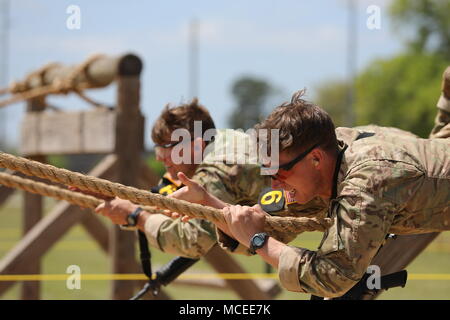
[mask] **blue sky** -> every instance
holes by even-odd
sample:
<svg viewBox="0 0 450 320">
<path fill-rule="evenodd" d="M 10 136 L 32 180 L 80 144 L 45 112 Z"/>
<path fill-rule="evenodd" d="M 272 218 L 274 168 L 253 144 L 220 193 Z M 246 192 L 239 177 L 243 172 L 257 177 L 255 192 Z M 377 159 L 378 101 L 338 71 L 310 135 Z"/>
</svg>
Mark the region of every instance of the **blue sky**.
<svg viewBox="0 0 450 320">
<path fill-rule="evenodd" d="M 201 101 L 211 112 L 218 127 L 224 127 L 234 105 L 230 91 L 230 85 L 238 76 L 251 75 L 266 79 L 281 90 L 276 103 L 288 100 L 292 92 L 305 87 L 309 89 L 308 98 L 314 99 L 314 89 L 319 84 L 331 79 L 346 78 L 347 18 L 346 0 L 328 0 L 306 1 L 293 0 L 273 1 L 262 0 L 232 1 L 149 1 L 129 0 L 125 1 L 87 0 L 13 0 L 11 4 L 10 39 L 8 82 L 14 79 L 22 79 L 25 74 L 49 62 L 54 61 L 70 64 L 78 63 L 94 53 L 118 54 L 132 52 L 140 56 L 144 62 L 142 78 L 142 110 L 147 119 L 146 134 L 146 145 L 151 148 L 150 127 L 165 104 L 190 100 L 188 78 L 188 25 L 195 18 L 200 24 L 199 87 L 198 94 Z M 358 0 L 358 47 L 357 65 L 359 70 L 373 59 L 393 55 L 402 48 L 400 41 L 389 25 L 387 10 L 390 0 Z M 10 106 L 0 115 L 8 118 L 7 137 L 10 145 L 17 144 L 20 120 L 24 109 L 23 102 Z M 80 109 L 87 107 L 76 96 L 50 97 L 49 102 L 65 109 Z M 81 30 L 69 30 L 66 26 L 67 15 L 66 10 L 69 5 L 78 5 L 81 10 Z M 366 10 L 369 5 L 378 5 L 381 9 L 381 30 L 370 30 L 365 26 L 369 15 Z M 115 92 L 112 88 L 88 91 L 89 96 L 107 103 L 114 102 Z"/>
</svg>

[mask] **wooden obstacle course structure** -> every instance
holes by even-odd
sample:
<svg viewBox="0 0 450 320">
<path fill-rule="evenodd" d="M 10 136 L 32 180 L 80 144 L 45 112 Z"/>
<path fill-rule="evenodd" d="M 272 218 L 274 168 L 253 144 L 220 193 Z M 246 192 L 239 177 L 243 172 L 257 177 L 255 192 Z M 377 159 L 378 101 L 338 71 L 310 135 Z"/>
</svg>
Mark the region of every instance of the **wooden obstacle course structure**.
<svg viewBox="0 0 450 320">
<path fill-rule="evenodd" d="M 89 175 L 144 189 L 156 184 L 158 179 L 141 159 L 144 148 L 144 118 L 140 111 L 140 75 L 142 68 L 142 62 L 137 56 L 129 54 L 118 57 L 99 56 L 78 66 L 70 67 L 54 64 L 30 74 L 22 83 L 16 84 L 13 93 L 17 95 L 14 99 L 27 98 L 27 112 L 22 123 L 21 132 L 22 136 L 20 150 L 25 157 L 45 163 L 47 155 L 60 154 L 84 154 L 93 153 L 106 155 L 101 162 L 92 169 Z M 79 207 L 60 201 L 51 212 L 43 217 L 42 196 L 24 193 L 23 218 L 24 218 L 23 237 L 16 246 L 0 260 L 0 274 L 40 274 L 40 259 L 75 223 L 80 223 L 105 252 L 109 253 L 112 273 L 141 273 L 140 266 L 136 260 L 135 241 L 135 233 L 123 231 L 116 226 L 108 228 L 94 215 Z M 49 111 L 44 97 L 49 94 L 75 92 L 85 97 L 81 90 L 88 88 L 99 88 L 111 84 L 114 80 L 117 84 L 117 96 L 115 108 L 102 107 L 95 103 L 93 110 L 73 112 Z M 225 280 L 225 287 L 232 289 L 243 299 L 271 299 L 280 291 L 276 281 L 263 285 L 253 279 L 244 280 Z M 245 273 L 244 269 L 222 249 L 215 247 L 205 258 L 217 272 Z M 111 295 L 112 299 L 129 299 L 143 282 L 119 280 L 114 280 Z M 22 299 L 39 299 L 40 293 L 39 282 L 24 282 L 21 295 Z M 0 205 L 13 193 L 12 189 L 0 185 Z M 0 282 L 0 295 L 10 288 L 13 282 Z M 26 92 L 39 92 L 41 87 L 46 94 L 33 96 Z M 203 281 L 194 282 L 189 285 L 205 286 Z M 158 298 L 169 298 L 163 291 Z"/>
<path fill-rule="evenodd" d="M 44 96 L 37 96 L 27 99 L 27 113 L 22 124 L 22 136 L 21 151 L 24 156 L 42 162 L 46 162 L 46 156 L 52 154 L 75 154 L 98 153 L 107 155 L 89 174 L 98 177 L 145 189 L 156 183 L 158 179 L 140 159 L 143 151 L 144 131 L 144 118 L 140 111 L 140 75 L 142 64 L 138 57 L 131 55 L 118 57 L 104 57 L 93 60 L 82 68 L 76 67 L 53 66 L 47 70 L 28 77 L 24 88 L 37 89 L 41 86 L 51 86 L 53 82 L 60 83 L 62 78 L 69 73 L 71 80 L 67 82 L 76 90 L 83 88 L 97 88 L 117 82 L 117 106 L 113 109 L 97 106 L 93 110 L 77 112 L 66 112 L 48 111 Z M 75 223 L 81 223 L 87 231 L 111 257 L 112 273 L 140 273 L 140 267 L 135 258 L 135 234 L 121 230 L 115 226 L 108 228 L 95 216 L 78 207 L 61 202 L 47 215 L 43 217 L 42 200 L 40 196 L 25 194 L 23 210 L 24 221 L 23 230 L 24 236 L 14 248 L 0 260 L 0 274 L 28 274 L 40 273 L 40 259 Z M 394 272 L 406 267 L 435 238 L 436 234 L 427 235 L 400 236 L 382 248 L 372 263 L 380 266 L 383 274 Z M 280 289 L 273 281 L 264 284 L 253 280 L 228 280 L 224 282 L 178 281 L 183 284 L 221 288 L 232 288 L 242 299 L 269 299 L 278 294 Z M 217 272 L 244 273 L 243 268 L 225 252 L 215 247 L 205 258 Z M 112 299 L 127 299 L 132 296 L 138 283 L 132 281 L 114 280 L 112 291 Z M 39 299 L 39 282 L 24 282 L 21 295 L 23 299 Z M 0 185 L 0 205 L 12 194 L 13 190 Z M 0 295 L 14 283 L 10 282 L 0 282 Z M 70 92 L 69 85 L 66 84 L 60 93 Z"/>
</svg>

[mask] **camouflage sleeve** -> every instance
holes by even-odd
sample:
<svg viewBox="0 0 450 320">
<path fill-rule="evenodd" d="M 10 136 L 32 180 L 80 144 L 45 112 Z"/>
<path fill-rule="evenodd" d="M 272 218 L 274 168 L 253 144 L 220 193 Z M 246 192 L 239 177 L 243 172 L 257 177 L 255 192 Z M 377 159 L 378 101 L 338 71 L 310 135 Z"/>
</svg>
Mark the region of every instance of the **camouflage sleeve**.
<svg viewBox="0 0 450 320">
<path fill-rule="evenodd" d="M 260 167 L 256 165 L 231 165 L 219 164 L 216 166 L 211 166 L 205 167 L 198 171 L 193 178 L 195 181 L 204 186 L 207 191 L 219 199 L 227 203 L 232 204 L 253 205 L 258 202 L 258 197 L 263 187 L 270 184 L 270 177 L 260 176 Z M 222 248 L 228 251 L 236 254 L 251 255 L 247 247 L 239 243 L 234 239 L 230 237 L 219 229 L 216 228 L 216 235 L 217 241 Z"/>
<path fill-rule="evenodd" d="M 318 250 L 314 251 L 286 246 L 280 254 L 279 263 L 279 277 L 283 286 L 290 291 L 305 292 L 324 297 L 336 297 L 341 296 L 357 283 L 366 271 L 372 259 L 382 244 L 392 222 L 395 209 L 391 200 L 381 196 L 382 182 L 384 175 L 394 174 L 385 168 L 377 168 L 371 167 L 356 173 L 343 183 L 343 188 L 338 197 L 333 203 L 328 215 L 334 220 L 334 224 L 326 231 Z M 375 183 L 377 177 L 382 177 Z M 367 179 L 360 179 L 366 175 Z"/>
<path fill-rule="evenodd" d="M 210 193 L 219 199 L 227 203 L 235 203 L 237 197 L 231 185 L 230 185 L 225 182 L 229 177 L 226 177 L 225 173 L 220 170 L 215 168 L 211 166 L 212 167 L 202 169 L 196 172 L 192 179 L 201 185 Z"/>
<path fill-rule="evenodd" d="M 216 242 L 215 226 L 209 221 L 198 219 L 192 219 L 187 222 L 182 222 L 180 218 L 176 219 L 172 219 L 166 216 L 158 214 L 152 214 L 147 220 L 145 226 L 145 233 L 150 245 L 157 248 L 162 251 L 176 255 L 192 258 L 199 258 L 207 253 Z"/>
<path fill-rule="evenodd" d="M 207 191 L 226 203 L 233 204 L 253 205 L 257 203 L 259 194 L 264 186 L 270 185 L 269 177 L 260 176 L 260 167 L 256 165 L 228 165 L 220 163 L 219 164 L 206 166 L 199 168 L 193 178 L 193 180 L 205 187 Z"/>
</svg>

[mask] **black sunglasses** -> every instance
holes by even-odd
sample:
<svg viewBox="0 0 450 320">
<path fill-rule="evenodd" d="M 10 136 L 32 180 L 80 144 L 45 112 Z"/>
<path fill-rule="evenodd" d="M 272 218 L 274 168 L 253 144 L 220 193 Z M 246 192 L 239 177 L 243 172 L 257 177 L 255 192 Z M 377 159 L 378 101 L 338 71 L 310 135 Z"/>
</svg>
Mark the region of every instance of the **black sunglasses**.
<svg viewBox="0 0 450 320">
<path fill-rule="evenodd" d="M 319 144 L 315 144 L 304 152 L 300 154 L 296 157 L 290 161 L 284 164 L 277 166 L 268 167 L 264 167 L 265 170 L 276 172 L 281 169 L 285 171 L 289 171 L 290 170 L 300 161 L 305 157 L 314 149 L 319 146 Z M 277 179 L 277 172 L 275 175 L 271 175 L 272 179 Z"/>
<path fill-rule="evenodd" d="M 181 142 L 180 140 L 179 142 L 164 144 L 160 145 L 162 144 L 155 144 L 155 148 L 156 147 L 167 149 L 175 146 Z"/>
<path fill-rule="evenodd" d="M 155 147 L 158 147 L 166 149 L 173 147 L 179 144 L 180 143 L 181 143 L 185 140 L 180 140 L 180 141 L 172 143 L 164 144 L 155 144 Z M 189 140 L 191 141 L 191 142 L 195 140 L 193 139 Z"/>
</svg>

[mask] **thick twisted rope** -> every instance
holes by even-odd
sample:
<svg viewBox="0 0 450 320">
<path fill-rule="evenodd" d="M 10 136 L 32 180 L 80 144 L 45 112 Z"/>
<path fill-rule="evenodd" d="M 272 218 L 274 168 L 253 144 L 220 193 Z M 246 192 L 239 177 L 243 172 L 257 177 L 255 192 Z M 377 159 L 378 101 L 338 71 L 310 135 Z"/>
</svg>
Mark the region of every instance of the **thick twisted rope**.
<svg viewBox="0 0 450 320">
<path fill-rule="evenodd" d="M 0 152 L 0 167 L 6 168 L 17 171 L 30 176 L 35 176 L 55 182 L 76 187 L 82 190 L 101 194 L 106 196 L 117 197 L 128 200 L 138 204 L 154 206 L 183 214 L 195 218 L 205 219 L 214 222 L 224 223 L 225 221 L 221 210 L 206 206 L 164 196 L 106 180 L 63 169 L 58 168 L 38 162 Z M 265 230 L 272 235 L 275 231 L 282 232 L 292 232 L 299 233 L 305 231 L 323 231 L 328 228 L 331 223 L 329 219 L 320 220 L 315 218 L 297 217 L 277 217 L 267 216 Z"/>
<path fill-rule="evenodd" d="M 49 185 L 44 183 L 21 177 L 2 172 L 0 172 L 0 184 L 11 188 L 20 189 L 30 193 L 38 194 L 44 196 L 51 197 L 59 200 L 63 200 L 75 205 L 86 208 L 93 209 L 105 201 L 93 196 L 61 188 L 57 186 Z M 162 210 L 148 206 L 141 206 L 144 210 L 150 213 L 162 213 Z"/>
</svg>

